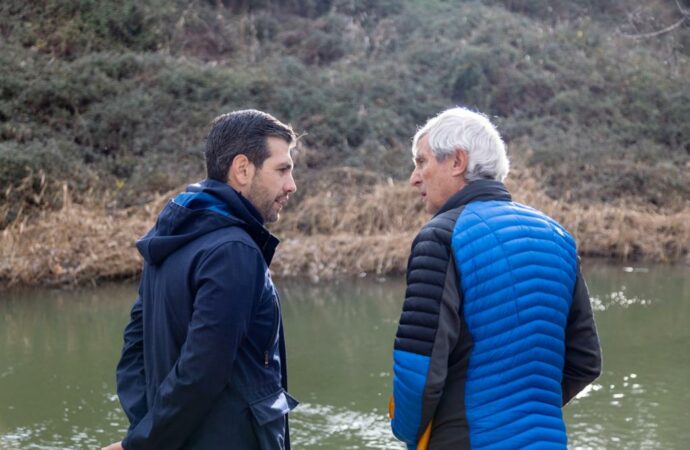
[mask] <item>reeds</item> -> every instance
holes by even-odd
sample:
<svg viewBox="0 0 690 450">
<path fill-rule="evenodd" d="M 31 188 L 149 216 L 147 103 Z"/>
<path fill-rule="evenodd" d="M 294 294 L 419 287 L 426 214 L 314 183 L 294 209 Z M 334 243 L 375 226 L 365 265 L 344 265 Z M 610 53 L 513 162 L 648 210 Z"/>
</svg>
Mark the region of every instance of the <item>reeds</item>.
<svg viewBox="0 0 690 450">
<path fill-rule="evenodd" d="M 557 220 L 571 232 L 577 241 L 579 255 L 605 257 L 622 260 L 638 260 L 642 259 L 665 263 L 683 261 L 690 263 L 690 201 L 679 211 L 665 212 L 649 205 L 640 204 L 630 199 L 613 204 L 599 203 L 570 203 L 549 198 L 538 186 L 534 178 L 527 173 L 519 183 L 514 177 L 508 184 L 514 194 L 515 200 L 537 208 Z"/>
<path fill-rule="evenodd" d="M 145 232 L 155 220 L 155 215 L 161 203 L 160 196 L 143 208 L 118 210 L 114 212 L 107 212 L 103 202 L 93 199 L 86 204 L 76 204 L 72 202 L 68 191 L 63 187 L 63 207 L 56 211 L 45 211 L 31 220 L 25 215 L 21 221 L 16 221 L 2 231 L 0 239 L 0 286 L 27 285 L 72 285 L 94 283 L 100 280 L 133 277 L 140 273 L 141 259 L 134 246 L 135 240 Z"/>
<path fill-rule="evenodd" d="M 307 198 L 293 211 L 286 212 L 286 218 L 274 231 L 289 238 L 279 247 L 274 268 L 275 274 L 285 276 L 306 275 L 313 279 L 328 278 L 341 275 L 403 273 L 406 266 L 410 245 L 417 231 L 430 217 L 423 212 L 418 193 L 403 183 L 381 183 L 365 189 L 344 187 L 337 191 L 325 191 L 320 195 Z M 523 169 L 514 171 L 507 184 L 515 200 L 541 210 L 563 224 L 577 239 L 579 254 L 625 260 L 645 259 L 660 262 L 676 262 L 688 257 L 690 250 L 690 205 L 679 212 L 665 213 L 631 201 L 617 205 L 570 203 L 549 198 L 543 191 L 530 172 Z"/>
<path fill-rule="evenodd" d="M 411 242 L 419 228 L 428 218 L 415 191 L 404 183 L 380 182 L 372 185 L 332 184 L 326 189 L 317 188 L 297 204 L 290 205 L 272 231 L 284 239 L 277 252 L 272 269 L 277 277 L 307 277 L 315 281 L 344 276 L 381 275 L 404 272 Z M 141 260 L 134 246 L 134 241 L 153 225 L 156 215 L 173 192 L 157 197 L 147 205 L 108 212 L 104 203 L 94 199 L 87 204 L 74 204 L 66 191 L 62 209 L 43 213 L 32 219 L 15 222 L 3 231 L 0 242 L 0 285 L 52 285 L 93 283 L 100 280 L 133 277 L 140 272 Z M 579 254 L 620 259 L 645 259 L 664 262 L 684 261 L 690 252 L 690 205 L 680 211 L 666 213 L 631 201 L 614 205 L 597 203 L 585 204 L 552 199 L 545 195 L 534 177 L 524 171 L 516 171 L 507 183 L 516 200 L 542 210 L 563 224 L 577 238 Z"/>
</svg>

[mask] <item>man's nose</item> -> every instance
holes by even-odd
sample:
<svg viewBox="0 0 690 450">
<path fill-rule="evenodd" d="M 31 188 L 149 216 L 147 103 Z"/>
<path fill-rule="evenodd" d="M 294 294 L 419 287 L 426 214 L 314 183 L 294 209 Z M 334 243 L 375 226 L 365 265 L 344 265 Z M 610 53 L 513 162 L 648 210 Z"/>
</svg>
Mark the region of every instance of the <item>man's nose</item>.
<svg viewBox="0 0 690 450">
<path fill-rule="evenodd" d="M 410 186 L 411 184 L 414 188 L 415 187 L 421 183 L 421 178 L 419 175 L 417 168 L 415 168 L 410 176 L 409 180 Z"/>
<path fill-rule="evenodd" d="M 297 188 L 294 178 L 292 174 L 290 174 L 288 181 L 284 188 L 286 193 L 290 194 L 296 192 Z"/>
</svg>

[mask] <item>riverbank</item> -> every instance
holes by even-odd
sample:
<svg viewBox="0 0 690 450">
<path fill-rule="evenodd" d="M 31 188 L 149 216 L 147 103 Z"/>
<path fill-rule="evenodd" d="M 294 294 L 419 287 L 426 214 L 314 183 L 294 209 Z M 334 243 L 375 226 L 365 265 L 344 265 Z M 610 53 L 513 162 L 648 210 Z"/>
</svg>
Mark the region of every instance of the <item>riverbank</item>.
<svg viewBox="0 0 690 450">
<path fill-rule="evenodd" d="M 688 260 L 690 232 L 690 40 L 678 24 L 684 13 L 678 2 L 550 2 L 498 1 L 472 2 L 371 0 L 367 2 L 297 0 L 290 2 L 167 2 L 159 0 L 10 2 L 0 10 L 0 274 L 0 285 L 78 285 L 137 276 L 142 266 L 133 242 L 151 226 L 164 202 L 186 183 L 204 174 L 203 146 L 213 116 L 244 108 L 259 108 L 294 126 L 300 136 L 296 162 L 299 189 L 273 231 L 283 239 L 272 268 L 276 276 L 306 276 L 312 279 L 404 272 L 412 237 L 427 218 L 415 193 L 403 184 L 410 171 L 410 139 L 416 128 L 448 106 L 462 105 L 489 115 L 507 143 L 513 168 L 509 183 L 516 199 L 552 214 L 577 236 L 581 255 L 669 262 Z"/>
<path fill-rule="evenodd" d="M 429 216 L 423 212 L 417 193 L 404 183 L 389 181 L 366 185 L 334 182 L 327 186 L 314 186 L 296 203 L 288 206 L 281 221 L 271 230 L 282 239 L 271 270 L 276 277 L 307 277 L 314 281 L 367 274 L 377 276 L 404 273 L 411 242 L 416 232 Z M 0 239 L 0 286 L 56 286 L 94 284 L 100 281 L 136 277 L 141 269 L 141 260 L 133 243 L 154 224 L 156 215 L 176 190 L 159 196 L 144 205 L 109 212 L 103 199 L 92 199 L 83 204 L 73 204 L 65 191 L 62 208 L 14 223 L 2 231 Z M 507 184 L 516 200 L 542 210 L 563 224 L 577 238 L 579 255 L 626 260 L 647 260 L 666 263 L 687 262 L 690 251 L 690 206 L 674 211 L 664 211 L 630 201 L 622 201 L 616 204 L 568 202 L 551 199 L 546 195 L 534 176 L 525 170 L 512 171 Z"/>
</svg>

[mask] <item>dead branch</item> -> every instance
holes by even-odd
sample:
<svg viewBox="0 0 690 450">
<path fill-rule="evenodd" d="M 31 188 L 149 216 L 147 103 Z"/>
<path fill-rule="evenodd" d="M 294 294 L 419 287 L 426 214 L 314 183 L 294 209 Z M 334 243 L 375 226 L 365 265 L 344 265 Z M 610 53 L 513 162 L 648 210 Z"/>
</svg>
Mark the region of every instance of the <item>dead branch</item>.
<svg viewBox="0 0 690 450">
<path fill-rule="evenodd" d="M 680 20 L 673 24 L 663 29 L 657 31 L 646 33 L 632 35 L 628 34 L 622 34 L 624 37 L 632 39 L 642 39 L 651 38 L 665 34 L 674 30 L 682 25 L 690 16 L 690 15 L 684 15 Z"/>
<path fill-rule="evenodd" d="M 623 33 L 622 35 L 627 38 L 634 39 L 643 39 L 656 37 L 667 33 L 672 31 L 681 26 L 684 22 L 690 18 L 690 10 L 684 8 L 681 4 L 679 0 L 675 0 L 676 5 L 682 17 L 678 21 L 671 25 L 667 27 L 660 30 L 655 31 L 646 33 L 634 34 L 629 34 Z M 629 21 L 631 18 L 633 13 L 629 13 Z"/>
</svg>

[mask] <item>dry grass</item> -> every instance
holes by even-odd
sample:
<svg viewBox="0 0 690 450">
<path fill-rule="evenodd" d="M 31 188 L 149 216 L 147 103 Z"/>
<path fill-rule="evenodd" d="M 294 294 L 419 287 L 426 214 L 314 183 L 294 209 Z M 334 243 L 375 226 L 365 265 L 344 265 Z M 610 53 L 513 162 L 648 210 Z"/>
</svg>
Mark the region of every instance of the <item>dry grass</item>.
<svg viewBox="0 0 690 450">
<path fill-rule="evenodd" d="M 337 277 L 370 274 L 379 275 L 404 273 L 414 232 L 398 232 L 375 235 L 360 235 L 346 234 L 305 236 L 284 241 L 279 248 L 271 271 L 278 277 L 307 277 L 316 282 L 322 279 L 331 279 Z"/>
<path fill-rule="evenodd" d="M 276 233 L 289 236 L 294 234 L 311 235 L 328 235 L 348 233 L 360 236 L 376 235 L 418 229 L 430 217 L 423 213 L 423 208 L 418 195 L 414 190 L 403 184 L 390 182 L 371 186 L 364 188 L 340 187 L 335 190 L 326 190 L 317 195 L 306 198 L 292 210 L 287 210 L 280 222 L 273 228 Z"/>
<path fill-rule="evenodd" d="M 87 284 L 106 279 L 118 279 L 135 276 L 140 272 L 141 259 L 134 246 L 135 240 L 147 230 L 155 220 L 155 216 L 165 198 L 160 197 L 143 208 L 120 210 L 109 214 L 101 204 L 95 200 L 86 205 L 73 204 L 65 190 L 62 209 L 55 211 L 45 212 L 31 220 L 27 217 L 15 222 L 2 231 L 0 242 L 0 285 L 66 285 Z"/>
<path fill-rule="evenodd" d="M 600 203 L 593 204 L 571 203 L 554 200 L 545 195 L 534 179 L 525 171 L 521 177 L 515 177 L 508 183 L 516 201 L 532 206 L 546 213 L 561 223 L 575 236 L 578 246 L 578 251 L 581 255 L 607 257 L 622 260 L 634 260 L 643 259 L 666 263 L 685 260 L 690 264 L 690 222 L 690 201 L 682 210 L 664 213 L 655 208 L 628 200 L 615 205 Z"/>
<path fill-rule="evenodd" d="M 308 277 L 315 280 L 366 273 L 380 275 L 404 272 L 411 242 L 417 230 L 430 217 L 422 211 L 418 196 L 413 189 L 401 183 L 381 182 L 355 187 L 348 183 L 341 183 L 315 189 L 297 205 L 291 205 L 273 231 L 279 236 L 286 237 L 277 252 L 273 267 L 276 277 Z M 103 200 L 84 205 L 73 204 L 65 192 L 62 210 L 44 213 L 33 219 L 14 223 L 3 231 L 0 243 L 0 285 L 53 285 L 94 283 L 99 280 L 132 277 L 140 272 L 141 261 L 133 242 L 154 223 L 156 216 L 173 191 L 142 207 L 107 212 Z M 644 259 L 667 262 L 687 259 L 690 252 L 690 205 L 679 212 L 665 213 L 632 202 L 615 205 L 601 204 L 573 204 L 551 199 L 542 192 L 535 178 L 525 171 L 515 171 L 508 184 L 516 200 L 542 210 L 560 222 L 576 236 L 581 255 L 628 259 Z"/>
</svg>

